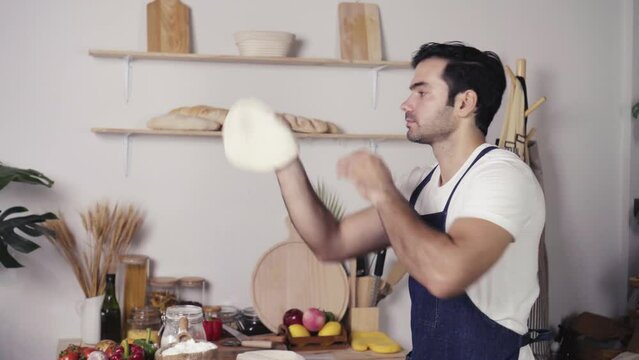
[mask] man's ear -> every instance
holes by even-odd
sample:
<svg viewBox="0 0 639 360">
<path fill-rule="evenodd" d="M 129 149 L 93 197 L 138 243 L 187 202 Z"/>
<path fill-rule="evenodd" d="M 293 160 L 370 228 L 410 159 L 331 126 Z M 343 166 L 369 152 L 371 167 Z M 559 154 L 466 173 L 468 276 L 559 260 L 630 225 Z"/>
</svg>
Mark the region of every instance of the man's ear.
<svg viewBox="0 0 639 360">
<path fill-rule="evenodd" d="M 454 110 L 457 115 L 462 118 L 468 117 L 472 115 L 476 111 L 478 96 L 477 98 L 477 93 L 473 90 L 467 90 L 460 93 L 455 96 Z"/>
</svg>

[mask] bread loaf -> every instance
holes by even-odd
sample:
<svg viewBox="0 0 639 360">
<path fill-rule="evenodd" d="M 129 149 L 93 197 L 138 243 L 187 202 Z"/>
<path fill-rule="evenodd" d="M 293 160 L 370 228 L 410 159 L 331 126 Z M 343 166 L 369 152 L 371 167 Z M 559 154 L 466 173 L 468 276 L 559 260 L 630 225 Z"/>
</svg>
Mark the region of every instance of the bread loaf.
<svg viewBox="0 0 639 360">
<path fill-rule="evenodd" d="M 328 133 L 339 133 L 341 132 L 335 124 L 321 120 L 317 119 L 311 119 L 301 116 L 285 113 L 278 113 L 277 116 L 281 119 L 287 123 L 294 132 L 303 133 L 311 133 L 315 134 Z"/>
<path fill-rule="evenodd" d="M 331 122 L 327 122 L 328 126 L 328 133 L 333 134 L 337 134 L 342 133 L 341 129 L 335 124 Z"/>
<path fill-rule="evenodd" d="M 148 128 L 160 130 L 198 130 L 217 131 L 221 129 L 222 124 L 216 121 L 210 120 L 203 118 L 183 115 L 176 113 L 170 113 L 150 119 L 147 123 Z"/>
<path fill-rule="evenodd" d="M 205 105 L 195 105 L 197 106 L 185 107 L 181 107 L 171 110 L 169 114 L 179 114 L 194 117 L 203 118 L 209 120 L 215 121 L 221 124 L 223 124 L 226 116 L 229 110 L 222 108 L 218 108 Z"/>
<path fill-rule="evenodd" d="M 206 105 L 178 107 L 170 111 L 168 115 L 180 115 L 181 117 L 175 119 L 185 120 L 187 121 L 177 124 L 172 124 L 173 119 L 169 117 L 165 119 L 162 116 L 157 119 L 148 123 L 157 127 L 148 127 L 160 129 L 156 126 L 159 126 L 164 129 L 172 129 L 207 130 L 219 130 L 219 127 L 223 126 L 228 113 L 228 109 L 214 107 Z M 313 119 L 287 113 L 275 113 L 276 117 L 287 125 L 293 131 L 298 133 L 317 134 L 329 133 L 332 134 L 343 132 L 333 123 L 317 119 Z M 215 123 L 206 123 L 195 119 L 212 121 Z"/>
</svg>

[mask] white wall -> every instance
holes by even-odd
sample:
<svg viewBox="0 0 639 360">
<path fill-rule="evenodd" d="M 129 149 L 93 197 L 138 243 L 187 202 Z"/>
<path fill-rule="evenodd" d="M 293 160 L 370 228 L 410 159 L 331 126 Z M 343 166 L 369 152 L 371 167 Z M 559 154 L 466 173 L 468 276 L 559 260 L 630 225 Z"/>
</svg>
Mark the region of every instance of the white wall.
<svg viewBox="0 0 639 360">
<path fill-rule="evenodd" d="M 394 70 L 381 72 L 378 109 L 370 107 L 370 72 L 359 69 L 142 61 L 134 62 L 131 101 L 125 104 L 123 90 L 123 64 L 120 60 L 90 58 L 89 48 L 146 50 L 144 2 L 125 1 L 24 0 L 2 2 L 0 88 L 3 109 L 0 124 L 0 160 L 13 166 L 37 168 L 57 181 L 52 190 L 13 183 L 0 194 L 0 209 L 21 204 L 36 212 L 62 210 L 79 238 L 85 238 L 77 214 L 100 199 L 132 201 L 146 211 L 146 223 L 134 251 L 153 258 L 153 275 L 200 275 L 211 281 L 208 303 L 227 303 L 242 307 L 251 304 L 249 287 L 252 268 L 261 254 L 274 244 L 285 239 L 284 210 L 274 176 L 243 173 L 226 164 L 220 139 L 153 137 L 133 137 L 129 177 L 122 175 L 125 155 L 122 137 L 91 134 L 90 127 L 143 127 L 148 118 L 178 106 L 202 103 L 226 107 L 242 96 L 259 96 L 278 110 L 335 121 L 349 132 L 404 132 L 399 104 L 407 94 L 411 70 Z M 551 317 L 553 325 L 571 313 L 587 310 L 611 316 L 623 313 L 628 265 L 627 198 L 629 149 L 637 137 L 618 144 L 629 119 L 619 100 L 628 97 L 628 86 L 621 86 L 632 66 L 622 66 L 632 35 L 623 19 L 632 2 L 572 1 L 456 1 L 380 0 L 386 60 L 408 60 L 420 44 L 429 41 L 462 40 L 477 47 L 494 50 L 513 68 L 518 57 L 527 58 L 529 95 L 531 102 L 543 95 L 549 99 L 529 120 L 537 128 L 544 173 L 548 215 L 546 231 L 550 261 Z M 83 296 L 66 263 L 45 240 L 38 241 L 43 247 L 28 256 L 16 255 L 26 268 L 0 271 L 0 359 L 27 358 L 52 359 L 58 338 L 79 337 L 79 319 L 73 307 Z M 247 29 L 284 30 L 296 33 L 302 41 L 300 57 L 338 57 L 337 1 L 241 0 L 229 2 L 190 0 L 197 53 L 236 54 L 232 33 Z M 322 178 L 338 192 L 350 211 L 366 206 L 350 184 L 336 180 L 334 165 L 339 157 L 368 142 L 303 141 L 302 156 L 312 179 Z M 383 328 L 405 346 L 409 346 L 409 303 L 405 281 L 383 305 Z M 396 175 L 434 161 L 429 149 L 409 144 L 381 143 L 378 150 Z M 501 112 L 489 133 L 491 143 L 501 128 Z"/>
</svg>

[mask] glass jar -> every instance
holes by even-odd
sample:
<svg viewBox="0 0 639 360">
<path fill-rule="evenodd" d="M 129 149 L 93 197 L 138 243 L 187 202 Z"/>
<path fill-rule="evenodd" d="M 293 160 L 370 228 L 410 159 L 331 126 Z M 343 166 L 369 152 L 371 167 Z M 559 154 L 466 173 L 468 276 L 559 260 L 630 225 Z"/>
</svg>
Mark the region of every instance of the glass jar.
<svg viewBox="0 0 639 360">
<path fill-rule="evenodd" d="M 204 306 L 203 309 L 204 315 L 204 319 L 203 324 L 206 335 L 207 341 L 216 341 L 220 339 L 222 334 L 222 321 L 219 316 L 221 308 L 220 306 Z"/>
<path fill-rule="evenodd" d="M 247 307 L 241 310 L 241 317 L 239 323 L 240 327 L 240 331 L 246 335 L 258 335 L 270 333 L 270 330 L 262 323 L 253 307 Z"/>
<path fill-rule="evenodd" d="M 150 305 L 158 309 L 163 314 L 165 313 L 167 308 L 177 304 L 177 279 L 172 277 L 156 277 L 149 280 L 150 289 L 150 293 L 149 297 L 150 301 Z"/>
<path fill-rule="evenodd" d="M 178 305 L 193 305 L 197 306 L 202 307 L 204 297 L 205 287 L 205 279 L 198 277 L 184 277 L 179 279 L 178 284 Z"/>
<path fill-rule="evenodd" d="M 146 306 L 146 292 L 149 264 L 149 257 L 144 255 L 125 255 L 120 258 L 124 280 L 123 299 L 122 303 L 123 313 L 125 321 L 131 317 L 133 308 Z"/>
<path fill-rule="evenodd" d="M 162 324 L 160 311 L 157 308 L 149 306 L 133 308 L 131 316 L 127 322 L 127 339 L 130 341 L 137 339 L 146 339 L 147 335 L 147 331 L 150 331 L 150 340 L 156 344 L 159 343 L 159 331 Z"/>
<path fill-rule="evenodd" d="M 233 306 L 229 306 L 223 305 L 219 312 L 219 316 L 223 323 L 237 330 L 240 330 L 240 325 L 239 323 L 241 319 L 241 313 L 239 309 Z"/>
<path fill-rule="evenodd" d="M 186 317 L 188 321 L 188 326 L 187 331 L 194 340 L 202 340 L 206 341 L 206 335 L 203 326 L 203 316 L 201 307 L 190 305 L 177 305 L 166 308 L 165 322 L 161 337 L 160 346 L 164 346 L 176 342 L 179 329 L 179 321 L 181 317 Z"/>
</svg>

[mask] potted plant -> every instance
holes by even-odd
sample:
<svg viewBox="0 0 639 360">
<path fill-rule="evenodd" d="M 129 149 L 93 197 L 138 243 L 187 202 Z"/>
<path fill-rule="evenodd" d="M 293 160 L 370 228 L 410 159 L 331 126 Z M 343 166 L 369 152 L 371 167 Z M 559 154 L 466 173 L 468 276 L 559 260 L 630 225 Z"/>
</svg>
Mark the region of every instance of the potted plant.
<svg viewBox="0 0 639 360">
<path fill-rule="evenodd" d="M 44 235 L 54 235 L 52 231 L 41 225 L 44 221 L 57 218 L 53 213 L 49 212 L 39 215 L 34 214 L 19 216 L 16 215 L 30 211 L 22 206 L 14 206 L 0 212 L 0 264 L 6 268 L 17 268 L 23 266 L 8 251 L 9 246 L 16 251 L 27 254 L 41 247 L 24 236 L 37 237 Z M 54 181 L 37 171 L 32 169 L 23 169 L 6 166 L 0 163 L 0 191 L 11 182 L 19 182 L 31 184 L 42 185 L 49 187 L 53 185 Z"/>
<path fill-rule="evenodd" d="M 632 108 L 632 115 L 635 119 L 639 118 L 639 102 L 638 102 L 634 104 Z"/>
</svg>

